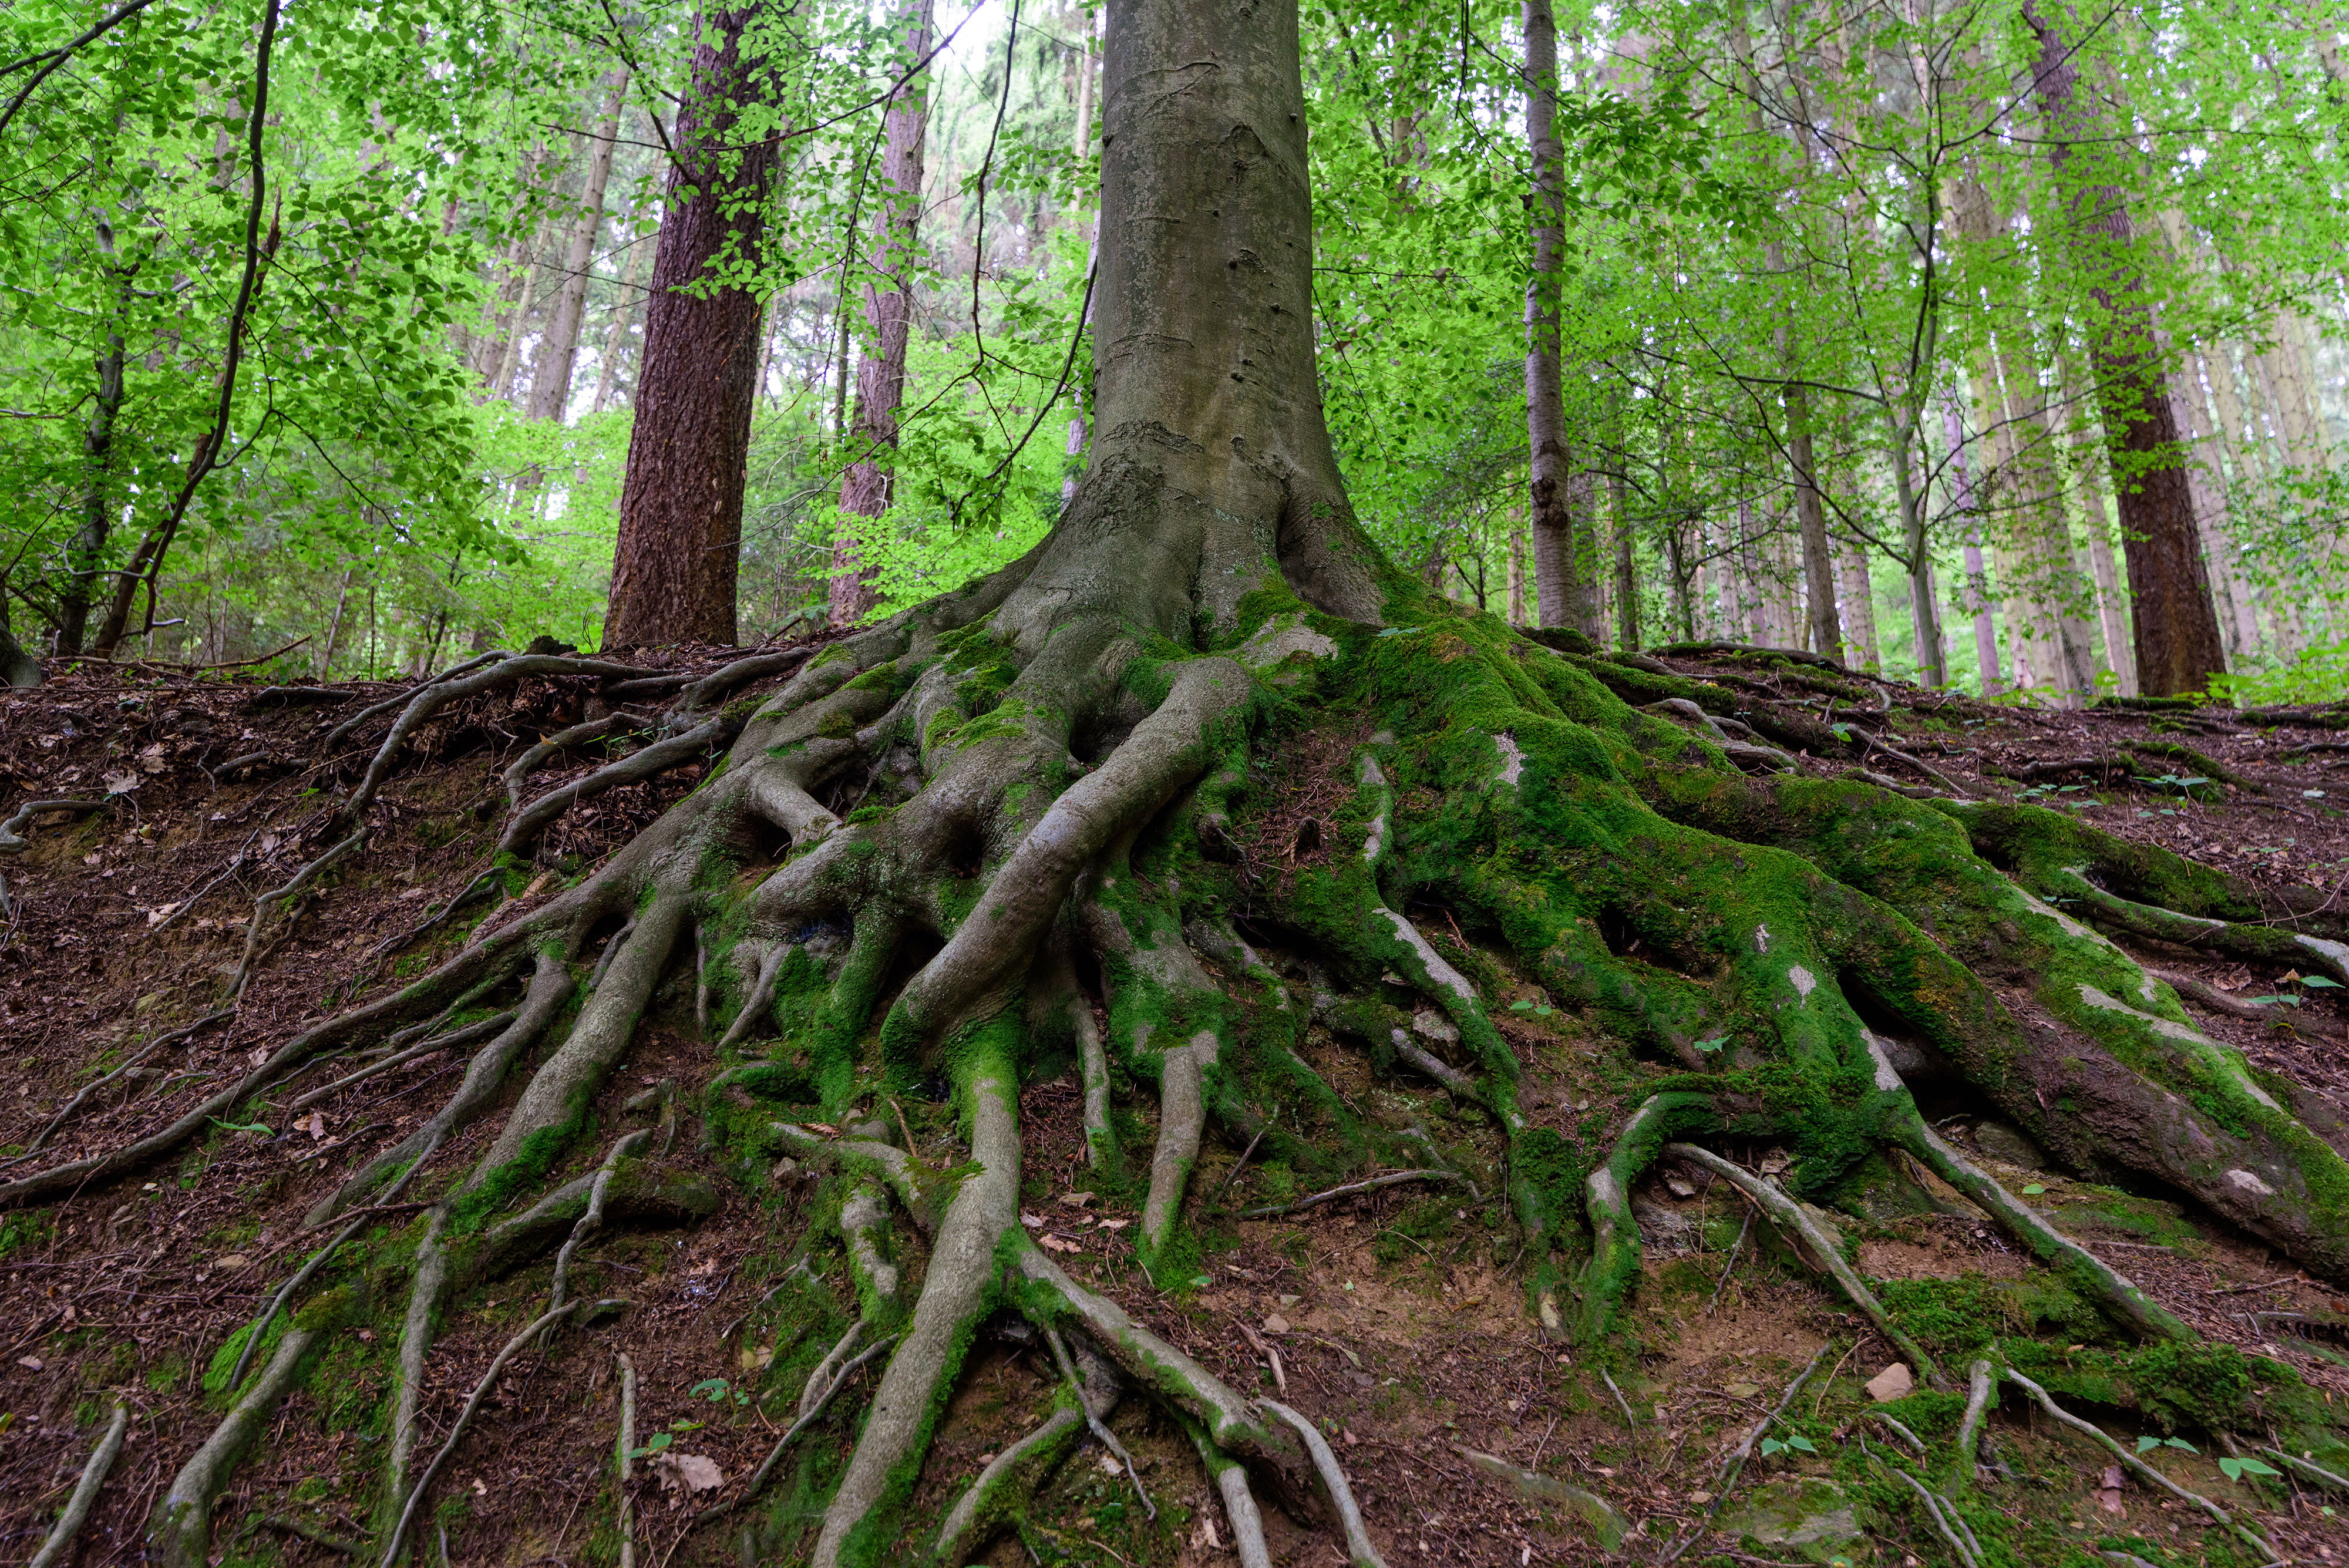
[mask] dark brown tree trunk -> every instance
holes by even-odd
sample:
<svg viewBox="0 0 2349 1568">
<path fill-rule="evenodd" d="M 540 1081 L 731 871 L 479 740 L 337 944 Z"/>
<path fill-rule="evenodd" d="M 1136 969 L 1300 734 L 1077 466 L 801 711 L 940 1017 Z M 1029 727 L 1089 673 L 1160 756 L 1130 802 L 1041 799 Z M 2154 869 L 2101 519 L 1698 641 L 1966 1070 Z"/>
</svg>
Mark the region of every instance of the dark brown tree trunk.
<svg viewBox="0 0 2349 1568">
<path fill-rule="evenodd" d="M 679 114 L 647 313 L 605 646 L 612 649 L 688 641 L 730 644 L 736 638 L 736 590 L 747 458 L 761 349 L 762 304 L 754 291 L 738 286 L 699 287 L 713 260 L 757 264 L 763 239 L 763 204 L 774 163 L 774 140 L 761 137 L 740 151 L 727 148 L 740 106 L 763 95 L 774 74 L 764 60 L 745 60 L 741 42 L 758 7 L 705 12 L 693 60 L 690 91 Z"/>
<path fill-rule="evenodd" d="M 560 421 L 567 410 L 595 243 L 601 227 L 606 190 L 614 158 L 618 124 L 629 80 L 626 68 L 616 73 L 597 133 L 589 141 L 579 216 L 571 234 L 562 276 L 533 372 L 529 415 L 534 420 Z"/>
<path fill-rule="evenodd" d="M 911 73 L 895 93 L 886 112 L 878 208 L 874 225 L 874 268 L 891 286 L 868 282 L 864 310 L 872 344 L 858 366 L 856 413 L 847 449 L 859 456 L 842 476 L 839 506 L 842 524 L 834 544 L 829 605 L 831 625 L 852 625 L 871 610 L 877 597 L 859 519 L 878 518 L 890 505 L 898 411 L 903 400 L 912 297 L 912 278 L 924 173 L 927 110 L 927 71 Z M 928 52 L 933 14 L 931 0 L 912 0 L 906 8 L 908 59 L 920 62 Z"/>
<path fill-rule="evenodd" d="M 2199 691 L 2225 669 L 2224 649 L 2199 538 L 2188 476 L 2179 462 L 2178 429 L 2155 337 L 2152 308 L 2134 258 L 2135 234 L 2124 192 L 2094 162 L 2114 154 L 2115 141 L 2099 131 L 2095 109 L 2084 99 L 2071 50 L 2038 0 L 2026 0 L 2023 13 L 2039 40 L 2033 88 L 2046 128 L 2049 160 L 2068 223 L 2074 265 L 2088 279 L 2085 334 L 2097 382 L 2118 504 L 2133 607 L 2133 640 L 2141 691 L 2153 697 Z"/>
<path fill-rule="evenodd" d="M 1537 619 L 1543 628 L 1568 627 L 1590 634 L 1588 592 L 1578 556 L 1570 452 L 1564 414 L 1559 319 L 1563 240 L 1563 149 L 1557 131 L 1557 33 L 1549 0 L 1525 0 L 1526 129 L 1532 161 L 1533 274 L 1526 295 L 1527 354 L 1526 378 L 1530 458 L 1530 530 L 1534 545 Z"/>
</svg>

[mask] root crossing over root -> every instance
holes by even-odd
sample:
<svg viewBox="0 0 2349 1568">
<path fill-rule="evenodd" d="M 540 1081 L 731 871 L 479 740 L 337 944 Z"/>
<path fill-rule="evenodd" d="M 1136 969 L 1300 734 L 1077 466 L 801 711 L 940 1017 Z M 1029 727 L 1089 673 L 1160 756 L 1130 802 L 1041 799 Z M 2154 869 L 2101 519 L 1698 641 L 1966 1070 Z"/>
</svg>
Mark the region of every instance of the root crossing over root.
<svg viewBox="0 0 2349 1568">
<path fill-rule="evenodd" d="M 26 1568 L 50 1568 L 66 1558 L 119 1452 L 130 1416 L 127 1404 L 116 1403 L 106 1429 L 87 1463 L 76 1487 L 57 1521 Z"/>
<path fill-rule="evenodd" d="M 1065 1344 L 1057 1329 L 1047 1329 L 1047 1334 L 1061 1373 L 1077 1399 L 1092 1435 L 1121 1462 L 1149 1519 L 1156 1521 L 1156 1510 L 1142 1482 L 1132 1456 L 1093 1408 Z"/>
<path fill-rule="evenodd" d="M 1829 1274 L 1879 1332 L 1917 1367 L 1921 1377 L 1936 1388 L 1946 1389 L 1947 1379 L 1929 1354 L 1893 1322 L 1889 1314 L 1857 1274 L 1834 1241 L 1804 1209 L 1771 1182 L 1698 1146 L 1677 1143 L 1666 1146 L 1665 1153 L 1700 1166 L 1727 1180 L 1755 1199 L 1774 1223 L 1799 1242 L 1809 1262 Z"/>
</svg>

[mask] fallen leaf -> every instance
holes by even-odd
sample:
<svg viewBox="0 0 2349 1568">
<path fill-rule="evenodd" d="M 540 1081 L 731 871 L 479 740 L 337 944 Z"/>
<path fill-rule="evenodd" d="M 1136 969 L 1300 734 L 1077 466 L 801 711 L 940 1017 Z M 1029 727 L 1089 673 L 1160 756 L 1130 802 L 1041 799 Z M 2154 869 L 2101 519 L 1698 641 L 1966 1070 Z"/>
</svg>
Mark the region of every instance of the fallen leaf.
<svg viewBox="0 0 2349 1568">
<path fill-rule="evenodd" d="M 1090 1191 L 1077 1192 L 1073 1191 L 1061 1195 L 1057 1201 L 1073 1206 L 1081 1207 L 1095 1200 L 1098 1195 Z"/>
<path fill-rule="evenodd" d="M 1045 1223 L 1040 1217 L 1023 1211 L 1019 1215 L 1020 1221 L 1024 1226 L 1033 1229 L 1040 1229 Z"/>
<path fill-rule="evenodd" d="M 147 923 L 150 926 L 158 925 L 169 919 L 183 906 L 180 902 L 152 908 L 147 911 Z"/>
<path fill-rule="evenodd" d="M 1071 1253 L 1080 1252 L 1083 1249 L 1078 1244 L 1046 1232 L 1039 1238 L 1040 1244 L 1050 1251 Z"/>
<path fill-rule="evenodd" d="M 1275 1334 L 1285 1334 L 1290 1331 L 1290 1326 L 1287 1320 L 1278 1314 L 1274 1314 L 1266 1318 L 1263 1324 L 1263 1332 Z"/>
<path fill-rule="evenodd" d="M 1127 1227 L 1133 1223 L 1132 1220 L 1117 1219 L 1104 1219 L 1100 1221 L 1100 1228 L 1114 1231 Z"/>
<path fill-rule="evenodd" d="M 724 1485 L 724 1477 L 719 1466 L 707 1456 L 664 1452 L 652 1457 L 651 1463 L 665 1490 L 683 1490 L 688 1495 L 719 1489 Z"/>
<path fill-rule="evenodd" d="M 45 1364 L 39 1356 L 28 1355 L 18 1359 L 17 1365 L 36 1372 L 42 1370 Z"/>
<path fill-rule="evenodd" d="M 326 1123 L 322 1112 L 314 1110 L 307 1118 L 295 1122 L 296 1127 L 308 1133 L 315 1142 L 326 1137 Z"/>
<path fill-rule="evenodd" d="M 155 742 L 142 749 L 139 753 L 140 765 L 146 773 L 160 774 L 165 767 L 165 747 L 160 742 Z"/>
<path fill-rule="evenodd" d="M 125 771 L 103 775 L 108 795 L 112 795 L 131 793 L 140 788 L 144 780 L 135 772 Z"/>
</svg>

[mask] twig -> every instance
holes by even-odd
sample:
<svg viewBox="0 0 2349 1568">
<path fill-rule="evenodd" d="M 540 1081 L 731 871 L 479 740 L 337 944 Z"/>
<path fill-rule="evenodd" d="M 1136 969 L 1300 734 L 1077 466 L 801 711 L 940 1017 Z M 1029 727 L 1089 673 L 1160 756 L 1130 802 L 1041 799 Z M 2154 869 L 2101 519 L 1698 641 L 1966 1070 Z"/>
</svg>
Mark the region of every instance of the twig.
<svg viewBox="0 0 2349 1568">
<path fill-rule="evenodd" d="M 1942 1500 L 1915 1478 L 1876 1457 L 1862 1438 L 1862 1447 L 1879 1469 L 1897 1477 L 1918 1494 L 1937 1532 L 1952 1549 L 1964 1568 L 1979 1568 L 1978 1542 L 1970 1549 L 1968 1539 L 1963 1539 L 1942 1511 Z M 1969 1539 L 1971 1533 L 1969 1528 L 1964 1533 Z"/>
<path fill-rule="evenodd" d="M 1467 1179 L 1459 1172 L 1438 1169 L 1418 1169 L 1389 1174 L 1329 1189 L 1288 1204 L 1266 1206 L 1240 1211 L 1238 1218 L 1253 1219 L 1275 1216 L 1301 1210 L 1332 1199 L 1414 1180 L 1466 1182 Z"/>
<path fill-rule="evenodd" d="M 1634 1432 L 1638 1431 L 1638 1422 L 1619 1387 L 1608 1371 L 1602 1367 L 1599 1374 L 1625 1417 L 1627 1428 Z"/>
<path fill-rule="evenodd" d="M 1248 1161 L 1268 1129 L 1268 1125 L 1259 1128 L 1216 1190 L 1218 1199 L 1229 1188 Z"/>
<path fill-rule="evenodd" d="M 466 1044 L 502 1030 L 517 1016 L 515 1010 L 508 1011 L 397 1053 L 336 1081 L 295 1098 L 288 1107 L 289 1114 L 299 1112 L 334 1094 L 377 1075 L 416 1059 Z"/>
<path fill-rule="evenodd" d="M 747 1482 L 741 1494 L 730 1501 L 714 1505 L 694 1517 L 693 1528 L 716 1521 L 757 1495 L 785 1452 L 823 1414 L 833 1397 L 846 1385 L 854 1373 L 889 1350 L 898 1337 L 893 1334 L 873 1344 L 842 1367 L 830 1383 L 778 1440 L 764 1461 Z"/>
<path fill-rule="evenodd" d="M 636 1391 L 636 1375 L 629 1357 L 623 1352 L 616 1356 L 621 1371 L 620 1408 L 616 1451 L 618 1488 L 617 1525 L 619 1536 L 618 1568 L 635 1568 L 635 1552 L 633 1498 L 630 1490 L 633 1469 Z"/>
<path fill-rule="evenodd" d="M 390 1532 L 378 1568 L 392 1568 L 409 1521 L 433 1480 L 462 1438 L 470 1422 L 508 1361 L 542 1330 L 575 1309 L 560 1306 L 543 1314 L 508 1342 L 497 1355 L 466 1402 L 442 1446 L 415 1482 Z"/>
<path fill-rule="evenodd" d="M 48 1138 L 89 1096 L 135 1069 L 164 1045 L 194 1033 L 212 1023 L 234 1016 L 234 1009 L 218 1011 L 181 1029 L 158 1037 L 132 1057 L 112 1072 L 87 1085 L 61 1108 L 27 1145 L 18 1159 L 30 1157 L 43 1147 Z"/>
<path fill-rule="evenodd" d="M 1094 1437 L 1123 1463 L 1129 1480 L 1152 1521 L 1156 1518 L 1155 1507 L 1143 1485 L 1132 1455 L 1093 1410 L 1067 1347 L 1058 1329 L 1047 1327 L 1046 1333 L 1063 1376 L 1068 1383 Z"/>
<path fill-rule="evenodd" d="M 120 1449 L 130 1415 L 127 1404 L 117 1401 L 106 1430 L 90 1457 L 75 1489 L 57 1523 L 26 1568 L 50 1568 L 64 1558 L 87 1519 Z"/>
<path fill-rule="evenodd" d="M 1728 1261 L 1711 1294 L 1704 1309 L 1704 1315 L 1710 1315 L 1733 1273 L 1737 1262 L 1740 1251 L 1749 1231 L 1754 1214 L 1754 1207 L 1749 1203 L 1737 1237 L 1729 1254 Z"/>
<path fill-rule="evenodd" d="M 1764 1431 L 1791 1407 L 1800 1390 L 1833 1345 L 1823 1345 L 1788 1385 L 1776 1406 L 1747 1432 L 1723 1462 L 1713 1489 L 1715 1494 L 1705 1511 L 1687 1533 L 1670 1547 L 1661 1560 L 1665 1565 L 1676 1562 L 1711 1526 L 1711 1521 L 1719 1511 Z"/>
</svg>

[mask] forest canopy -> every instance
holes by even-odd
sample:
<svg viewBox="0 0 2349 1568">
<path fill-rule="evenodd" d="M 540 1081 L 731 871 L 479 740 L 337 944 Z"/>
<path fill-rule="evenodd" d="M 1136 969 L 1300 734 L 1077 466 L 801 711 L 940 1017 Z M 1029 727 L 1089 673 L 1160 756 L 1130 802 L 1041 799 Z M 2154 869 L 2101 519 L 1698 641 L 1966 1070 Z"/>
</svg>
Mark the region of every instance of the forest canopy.
<svg viewBox="0 0 2349 1568">
<path fill-rule="evenodd" d="M 1371 535 L 1434 588 L 1524 624 L 1568 625 L 1625 646 L 1712 638 L 1816 649 L 1823 598 L 1856 667 L 2057 705 L 2135 691 L 2127 497 L 2182 470 L 2225 662 L 2220 689 L 2262 700 L 2333 691 L 2349 668 L 2339 468 L 2343 62 L 2322 8 L 2069 8 L 2059 38 L 2036 4 L 1737 6 L 1644 3 L 1557 13 L 1557 252 L 1534 298 L 1554 294 L 1575 595 L 1544 611 L 1529 504 L 1525 327 L 1535 266 L 1523 19 L 1513 5 L 1310 5 L 1303 11 L 1320 389 L 1350 494 Z M 26 648 L 212 664 L 262 658 L 326 679 L 419 671 L 492 645 L 601 639 L 657 227 L 700 21 L 683 5 L 148 5 L 28 0 L 0 16 L 0 602 Z M 745 10 L 739 145 L 764 149 L 763 236 L 701 270 L 757 299 L 761 348 L 745 473 L 737 618 L 745 642 L 823 620 L 856 434 L 876 281 L 909 299 L 900 421 L 879 452 L 886 504 L 858 527 L 872 614 L 885 614 L 1020 555 L 1055 518 L 1082 459 L 1100 65 L 1093 10 L 994 1 L 939 12 L 916 58 L 901 16 L 825 3 Z M 927 101 L 904 244 L 877 226 L 891 106 L 917 74 Z M 2135 312 L 2153 391 L 2105 351 L 2116 316 Z M 2167 400 L 2170 438 L 2119 452 L 2139 396 Z"/>
</svg>

